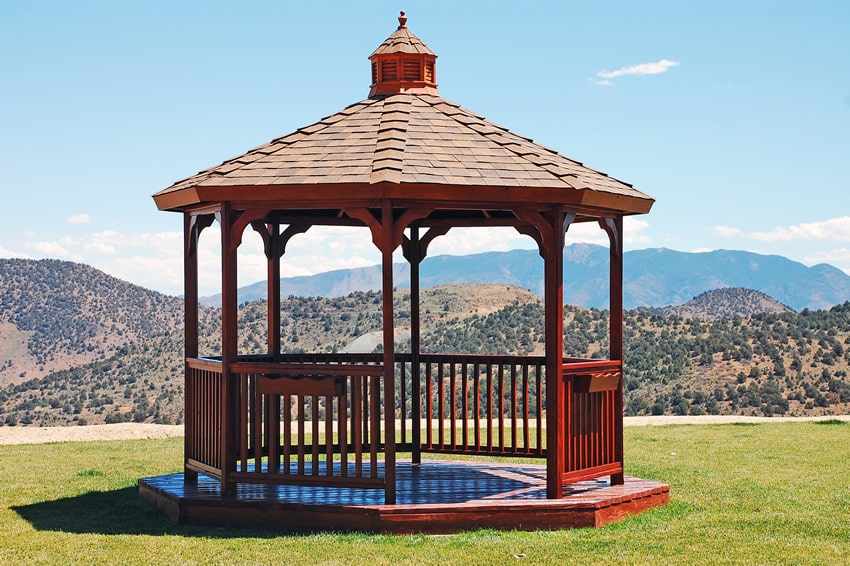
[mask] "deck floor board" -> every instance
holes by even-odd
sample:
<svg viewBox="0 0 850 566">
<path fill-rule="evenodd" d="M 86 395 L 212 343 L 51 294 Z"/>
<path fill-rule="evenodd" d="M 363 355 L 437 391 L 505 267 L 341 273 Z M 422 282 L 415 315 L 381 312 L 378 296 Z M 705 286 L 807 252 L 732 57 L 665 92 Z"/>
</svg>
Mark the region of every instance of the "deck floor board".
<svg viewBox="0 0 850 566">
<path fill-rule="evenodd" d="M 174 522 L 291 530 L 371 531 L 393 533 L 416 532 L 451 532 L 479 528 L 543 529 L 599 526 L 668 502 L 670 488 L 662 483 L 627 477 L 624 485 L 611 486 L 606 479 L 583 481 L 565 487 L 563 499 L 546 499 L 546 470 L 544 465 L 482 462 L 428 460 L 419 465 L 399 461 L 396 469 L 397 505 L 385 505 L 383 489 L 345 489 L 317 486 L 238 484 L 235 495 L 222 496 L 218 480 L 200 475 L 197 482 L 185 482 L 182 473 L 142 479 L 139 483 L 141 498 L 159 509 Z M 383 465 L 379 464 L 378 474 L 383 478 Z"/>
</svg>

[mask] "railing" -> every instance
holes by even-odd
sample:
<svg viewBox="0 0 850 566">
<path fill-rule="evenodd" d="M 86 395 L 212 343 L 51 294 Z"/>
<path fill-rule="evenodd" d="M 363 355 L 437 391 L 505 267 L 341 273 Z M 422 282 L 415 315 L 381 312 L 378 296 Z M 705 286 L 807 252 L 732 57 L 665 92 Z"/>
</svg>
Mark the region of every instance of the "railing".
<svg viewBox="0 0 850 566">
<path fill-rule="evenodd" d="M 274 362 L 267 356 L 244 357 L 230 366 L 235 417 L 235 452 L 227 465 L 221 452 L 223 376 L 221 361 L 212 359 L 187 359 L 186 400 L 186 462 L 189 469 L 221 477 L 223 467 L 234 465 L 228 477 L 238 482 L 381 488 L 385 484 L 380 464 L 385 446 L 384 416 L 385 412 L 383 356 L 367 354 L 327 354 L 323 355 L 287 355 Z M 524 457 L 545 457 L 546 387 L 545 358 L 537 356 L 510 356 L 421 354 L 417 373 L 413 367 L 413 355 L 396 355 L 394 412 L 397 425 L 395 450 L 429 453 Z M 565 358 L 560 383 L 568 408 L 562 426 L 566 439 L 563 481 L 568 482 L 622 472 L 621 437 L 621 362 Z"/>
<path fill-rule="evenodd" d="M 219 361 L 199 359 L 186 359 L 185 397 L 186 401 L 185 418 L 185 458 L 188 467 L 200 472 L 219 476 L 223 465 L 221 450 L 222 421 L 221 412 L 223 384 L 221 363 Z"/>
<path fill-rule="evenodd" d="M 622 407 L 621 398 L 622 362 L 616 361 L 567 358 L 562 368 L 562 381 L 565 394 L 570 398 L 566 438 L 567 445 L 565 472 L 562 478 L 563 484 L 606 475 L 622 473 Z"/>
<path fill-rule="evenodd" d="M 543 417 L 545 408 L 544 357 L 428 354 L 421 355 L 420 404 L 425 429 L 422 434 L 421 451 L 433 453 L 545 457 Z"/>
</svg>

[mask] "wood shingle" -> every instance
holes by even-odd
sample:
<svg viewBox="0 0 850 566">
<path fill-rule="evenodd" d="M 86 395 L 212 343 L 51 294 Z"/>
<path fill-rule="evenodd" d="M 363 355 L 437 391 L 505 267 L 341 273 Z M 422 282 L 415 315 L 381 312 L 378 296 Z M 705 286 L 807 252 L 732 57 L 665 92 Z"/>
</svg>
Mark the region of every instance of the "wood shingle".
<svg viewBox="0 0 850 566">
<path fill-rule="evenodd" d="M 354 199 L 371 185 L 390 184 L 383 190 L 392 195 L 392 185 L 405 186 L 452 185 L 459 189 L 474 188 L 499 190 L 503 187 L 526 187 L 552 190 L 546 202 L 594 202 L 593 206 L 604 208 L 610 203 L 617 203 L 625 213 L 647 213 L 654 199 L 629 185 L 581 164 L 441 97 L 433 86 L 417 87 L 420 83 L 395 80 L 379 86 L 382 93 L 353 104 L 316 122 L 178 182 L 153 196 L 162 209 L 178 209 L 203 202 L 203 198 L 215 198 L 210 188 L 261 186 L 265 199 L 272 190 L 276 199 L 286 200 L 288 191 L 296 190 L 297 185 L 346 185 Z M 402 13 L 399 27 L 372 55 L 373 63 L 381 63 L 396 55 L 403 57 L 422 56 L 425 62 L 433 62 L 436 56 L 423 42 L 408 30 Z M 561 193 L 582 191 L 582 196 Z M 386 88 L 397 89 L 386 95 Z M 380 73 L 373 79 L 381 81 Z"/>
</svg>

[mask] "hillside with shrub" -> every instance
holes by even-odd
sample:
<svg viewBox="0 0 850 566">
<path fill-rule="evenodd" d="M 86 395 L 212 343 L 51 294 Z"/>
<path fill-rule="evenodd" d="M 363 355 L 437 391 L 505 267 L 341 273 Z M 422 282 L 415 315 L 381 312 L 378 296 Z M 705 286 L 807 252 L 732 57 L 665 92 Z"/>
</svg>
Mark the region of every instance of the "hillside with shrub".
<svg viewBox="0 0 850 566">
<path fill-rule="evenodd" d="M 17 347 L 36 373 L 0 387 L 0 425 L 64 425 L 130 421 L 180 423 L 183 417 L 182 301 L 125 283 L 91 268 L 63 262 L 32 262 L 11 260 L 22 265 L 2 264 L 3 295 L 0 317 L 6 333 L 6 357 L 0 361 L 5 373 L 19 373 L 23 362 L 7 353 Z M 678 414 L 813 415 L 850 413 L 850 302 L 827 309 L 795 313 L 762 295 L 740 290 L 721 290 L 698 297 L 678 310 L 642 308 L 625 312 L 626 414 Z M 543 354 L 543 302 L 529 291 L 506 285 L 447 285 L 422 290 L 422 349 L 427 352 Z M 289 297 L 282 302 L 281 336 L 283 352 L 373 351 L 380 348 L 381 294 L 371 290 L 336 298 Z M 603 310 L 566 306 L 564 344 L 569 356 L 607 357 L 608 313 Z M 239 307 L 239 352 L 263 353 L 266 340 L 266 302 L 255 300 Z M 202 355 L 219 354 L 219 311 L 201 309 Z M 409 293 L 404 289 L 395 293 L 396 324 L 400 352 L 408 349 L 410 314 Z M 739 313 L 717 318 L 716 313 Z"/>
<path fill-rule="evenodd" d="M 130 345 L 182 328 L 182 300 L 128 283 L 82 264 L 56 260 L 0 259 L 0 386 L 46 376 L 57 371 L 111 358 Z"/>
</svg>

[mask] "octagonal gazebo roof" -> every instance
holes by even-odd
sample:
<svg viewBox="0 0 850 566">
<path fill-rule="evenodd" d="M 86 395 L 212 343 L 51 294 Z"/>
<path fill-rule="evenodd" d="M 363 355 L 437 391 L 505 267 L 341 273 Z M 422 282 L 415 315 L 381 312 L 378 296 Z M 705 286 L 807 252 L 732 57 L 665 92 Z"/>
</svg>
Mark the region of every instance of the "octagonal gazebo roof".
<svg viewBox="0 0 850 566">
<path fill-rule="evenodd" d="M 561 203 L 578 209 L 634 214 L 647 213 L 655 200 L 630 185 L 592 169 L 440 97 L 436 87 L 435 54 L 406 28 L 406 18 L 401 14 L 399 29 L 371 54 L 373 83 L 371 96 L 321 120 L 176 183 L 153 196 L 160 210 L 182 210 L 197 204 L 237 200 L 242 202 L 283 200 L 292 205 L 326 199 L 330 204 L 346 198 L 387 198 L 492 203 Z"/>
</svg>

